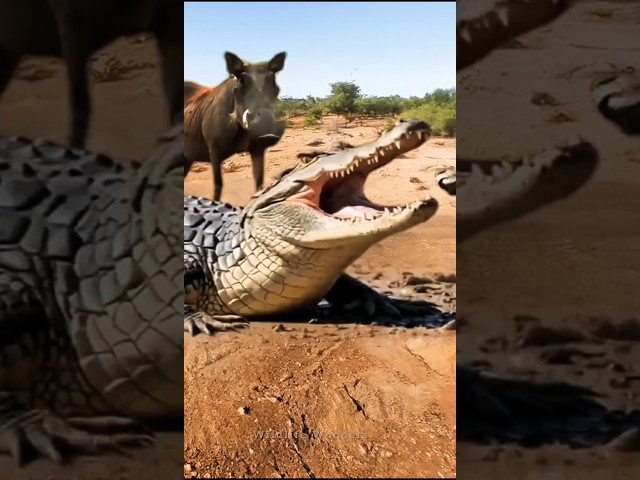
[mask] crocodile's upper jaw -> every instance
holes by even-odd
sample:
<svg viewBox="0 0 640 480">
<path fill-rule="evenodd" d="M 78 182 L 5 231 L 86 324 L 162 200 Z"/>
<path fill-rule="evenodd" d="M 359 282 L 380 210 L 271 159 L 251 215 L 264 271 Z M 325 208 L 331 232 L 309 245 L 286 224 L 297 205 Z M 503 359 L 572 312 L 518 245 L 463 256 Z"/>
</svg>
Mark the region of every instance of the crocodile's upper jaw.
<svg viewBox="0 0 640 480">
<path fill-rule="evenodd" d="M 534 157 L 522 162 L 516 163 L 492 164 L 491 173 L 482 170 L 481 163 L 472 164 L 472 170 L 465 175 L 462 168 L 467 162 L 459 159 L 457 163 L 460 187 L 457 193 L 460 200 L 457 204 L 457 233 L 459 242 L 483 230 L 508 220 L 517 218 L 574 193 L 578 189 L 591 177 L 597 166 L 599 158 L 597 151 L 592 145 L 577 138 L 572 138 L 565 147 L 547 149 Z M 490 163 L 484 162 L 489 169 Z"/>
<path fill-rule="evenodd" d="M 296 246 L 314 249 L 326 249 L 355 243 L 368 246 L 388 236 L 428 220 L 437 211 L 438 203 L 433 199 L 419 200 L 404 206 L 384 206 L 373 203 L 364 194 L 364 185 L 369 174 L 401 155 L 422 145 L 430 137 L 430 129 L 426 123 L 415 121 L 401 122 L 390 131 L 384 134 L 374 142 L 321 157 L 297 167 L 278 182 L 259 194 L 246 210 L 252 232 L 270 230 L 273 235 Z"/>
</svg>

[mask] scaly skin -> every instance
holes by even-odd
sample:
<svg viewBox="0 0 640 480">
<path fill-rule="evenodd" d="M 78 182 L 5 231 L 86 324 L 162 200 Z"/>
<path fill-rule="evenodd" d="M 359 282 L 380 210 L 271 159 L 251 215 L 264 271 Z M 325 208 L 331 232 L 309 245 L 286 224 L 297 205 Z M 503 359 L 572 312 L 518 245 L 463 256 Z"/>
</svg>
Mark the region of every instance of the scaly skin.
<svg viewBox="0 0 640 480">
<path fill-rule="evenodd" d="M 382 207 L 366 210 L 370 218 L 353 218 L 371 206 L 361 190 L 367 175 L 403 153 L 419 146 L 429 137 L 430 129 L 422 121 L 400 122 L 395 128 L 369 144 L 316 157 L 286 172 L 269 187 L 256 195 L 246 207 L 240 208 L 196 197 L 184 197 L 185 331 L 210 333 L 229 327 L 229 320 L 241 327 L 245 319 L 286 314 L 314 308 L 324 298 L 336 309 L 345 308 L 347 318 L 401 324 L 438 324 L 443 321 L 436 308 L 428 302 L 413 302 L 386 298 L 360 282 L 344 274 L 344 270 L 373 244 L 388 236 L 428 220 L 437 210 L 437 201 L 430 199 L 401 208 L 392 213 L 382 214 Z"/>
<path fill-rule="evenodd" d="M 64 461 L 63 450 L 93 451 L 148 443 L 152 438 L 136 423 L 180 419 L 183 414 L 183 345 L 179 325 L 183 268 L 178 259 L 181 251 L 179 198 L 183 188 L 182 121 L 160 139 L 151 157 L 142 164 L 121 165 L 103 155 L 63 148 L 45 141 L 20 138 L 0 138 L 0 450 L 4 447 L 21 462 L 31 448 L 55 461 Z M 109 428 L 119 429 L 120 433 L 109 434 Z"/>
</svg>

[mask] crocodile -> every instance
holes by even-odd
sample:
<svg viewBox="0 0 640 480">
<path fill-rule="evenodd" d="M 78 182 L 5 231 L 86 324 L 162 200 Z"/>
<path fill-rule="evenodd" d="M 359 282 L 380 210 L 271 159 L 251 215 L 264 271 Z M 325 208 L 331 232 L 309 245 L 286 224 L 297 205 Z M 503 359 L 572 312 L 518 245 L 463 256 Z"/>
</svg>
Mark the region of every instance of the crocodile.
<svg viewBox="0 0 640 480">
<path fill-rule="evenodd" d="M 511 378 L 477 370 L 468 365 L 457 364 L 457 415 L 459 426 L 458 442 L 534 442 L 538 444 L 547 440 L 581 446 L 605 442 L 637 423 L 633 416 L 610 411 L 597 400 L 598 395 L 591 389 L 563 382 L 538 382 L 517 378 Z M 462 197 L 457 203 L 457 239 L 459 248 L 468 240 L 493 227 L 519 218 L 572 195 L 586 184 L 593 175 L 599 163 L 599 152 L 588 142 L 574 135 L 565 146 L 549 148 L 533 158 L 517 161 L 494 161 L 457 158 L 455 180 L 451 172 L 437 172 L 436 179 L 440 187 L 450 194 Z M 474 63 L 508 39 L 547 23 L 565 10 L 573 2 L 563 1 L 502 0 L 496 3 L 496 8 L 471 20 L 473 29 L 468 22 L 458 25 L 458 35 L 466 37 L 466 41 L 459 44 L 458 70 Z M 601 111 L 608 101 L 623 91 L 618 82 L 614 85 L 600 79 L 592 85 L 592 91 Z M 512 17 L 507 9 L 521 10 L 523 23 L 508 30 Z M 535 8 L 543 9 L 551 7 L 544 16 L 535 14 Z M 591 439 L 585 440 L 585 434 L 593 434 Z M 623 130 L 630 124 L 620 125 Z"/>
<path fill-rule="evenodd" d="M 353 148 L 319 155 L 284 172 L 270 186 L 255 194 L 245 208 L 240 208 L 194 196 L 184 198 L 185 331 L 192 334 L 217 332 L 246 326 L 248 320 L 311 311 L 324 299 L 334 311 L 344 311 L 348 317 L 384 323 L 410 325 L 440 324 L 444 319 L 434 304 L 426 301 L 398 299 L 384 296 L 358 280 L 344 273 L 346 268 L 376 242 L 428 220 L 438 209 L 438 202 L 431 197 L 402 206 L 386 207 L 371 202 L 364 194 L 364 185 L 369 174 L 386 165 L 402 154 L 420 146 L 430 137 L 430 128 L 425 122 L 400 120 L 395 127 L 372 142 Z"/>
<path fill-rule="evenodd" d="M 183 124 L 181 115 L 172 128 L 160 138 L 146 162 L 119 163 L 105 155 L 62 147 L 48 141 L 18 137 L 0 137 L 0 450 L 7 450 L 21 465 L 40 456 L 60 463 L 71 459 L 75 454 L 94 453 L 148 445 L 154 438 L 150 428 L 165 422 L 176 427 L 183 423 L 183 339 L 178 333 L 182 295 L 183 267 L 179 262 L 181 230 L 178 199 L 183 191 Z"/>
</svg>

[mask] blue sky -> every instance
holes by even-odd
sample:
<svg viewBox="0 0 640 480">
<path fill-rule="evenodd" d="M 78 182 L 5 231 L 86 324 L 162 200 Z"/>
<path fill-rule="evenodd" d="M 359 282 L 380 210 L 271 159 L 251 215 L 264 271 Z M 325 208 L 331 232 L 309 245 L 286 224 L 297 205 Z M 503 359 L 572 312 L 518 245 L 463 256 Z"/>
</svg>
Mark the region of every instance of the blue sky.
<svg viewBox="0 0 640 480">
<path fill-rule="evenodd" d="M 330 93 L 329 84 L 338 81 L 354 81 L 366 95 L 382 95 L 421 96 L 437 88 L 455 87 L 455 42 L 456 2 L 211 2 L 193 3 L 185 2 L 184 11 L 184 79 L 211 86 L 216 85 L 227 77 L 223 54 L 227 49 L 248 62 L 266 61 L 282 50 L 288 54 L 284 70 L 277 75 L 282 95 L 300 98 L 309 95 L 323 97 Z"/>
</svg>

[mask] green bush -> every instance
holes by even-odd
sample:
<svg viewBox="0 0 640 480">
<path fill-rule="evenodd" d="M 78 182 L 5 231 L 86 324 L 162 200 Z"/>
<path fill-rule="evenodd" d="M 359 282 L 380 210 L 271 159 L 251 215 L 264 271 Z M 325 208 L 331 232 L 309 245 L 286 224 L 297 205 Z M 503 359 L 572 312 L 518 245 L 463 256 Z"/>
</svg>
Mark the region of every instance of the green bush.
<svg viewBox="0 0 640 480">
<path fill-rule="evenodd" d="M 431 126 L 432 132 L 437 135 L 455 136 L 456 130 L 456 113 L 455 106 L 440 107 L 432 104 L 425 104 L 421 106 L 403 111 L 401 117 L 405 119 L 409 119 L 413 118 L 427 122 Z"/>
<path fill-rule="evenodd" d="M 304 118 L 304 124 L 303 122 L 304 127 L 309 127 L 321 124 L 322 112 L 323 114 L 322 108 L 318 106 L 315 106 L 309 109 Z"/>
<path fill-rule="evenodd" d="M 394 118 L 415 118 L 429 123 L 435 135 L 455 136 L 456 130 L 456 93 L 455 88 L 447 89 L 437 89 L 421 97 L 414 96 L 409 98 L 403 98 L 397 95 L 381 97 L 361 95 L 359 87 L 351 82 L 338 82 L 330 85 L 332 94 L 324 98 L 320 98 L 309 96 L 303 99 L 284 97 L 279 100 L 276 107 L 277 117 L 285 121 L 296 116 L 304 116 L 304 127 L 319 125 L 322 115 L 330 114 L 342 115 L 350 119 L 354 117 L 388 117 L 383 127 L 388 128 L 395 123 Z"/>
</svg>

